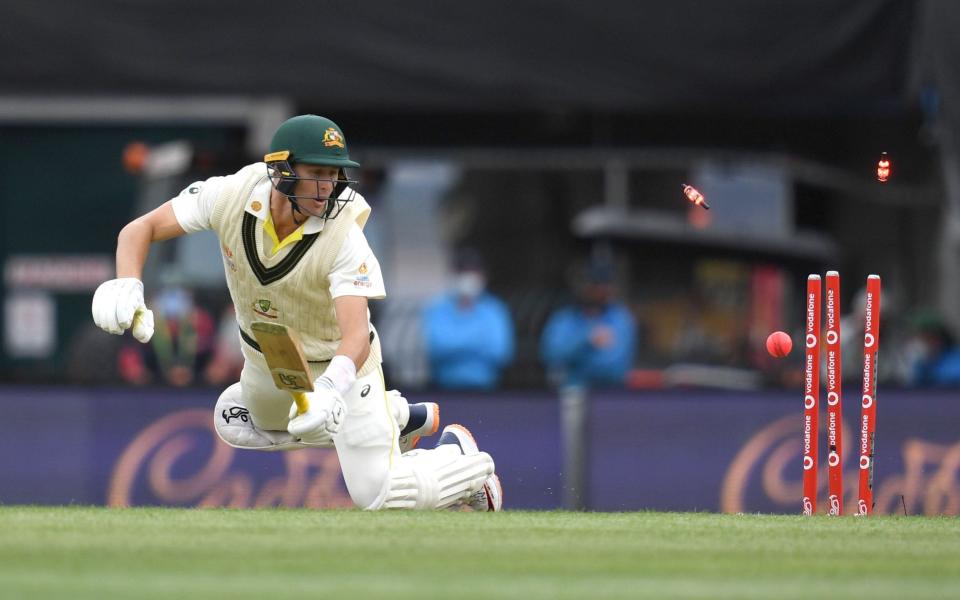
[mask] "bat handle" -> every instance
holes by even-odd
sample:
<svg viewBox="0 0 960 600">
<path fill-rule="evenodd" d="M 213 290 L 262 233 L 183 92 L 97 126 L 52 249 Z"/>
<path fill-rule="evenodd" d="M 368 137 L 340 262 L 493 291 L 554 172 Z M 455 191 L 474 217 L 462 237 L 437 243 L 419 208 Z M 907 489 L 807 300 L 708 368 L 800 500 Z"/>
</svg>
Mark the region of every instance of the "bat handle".
<svg viewBox="0 0 960 600">
<path fill-rule="evenodd" d="M 292 392 L 293 397 L 295 402 L 297 406 L 297 414 L 301 415 L 307 412 L 309 405 L 305 392 Z"/>
</svg>

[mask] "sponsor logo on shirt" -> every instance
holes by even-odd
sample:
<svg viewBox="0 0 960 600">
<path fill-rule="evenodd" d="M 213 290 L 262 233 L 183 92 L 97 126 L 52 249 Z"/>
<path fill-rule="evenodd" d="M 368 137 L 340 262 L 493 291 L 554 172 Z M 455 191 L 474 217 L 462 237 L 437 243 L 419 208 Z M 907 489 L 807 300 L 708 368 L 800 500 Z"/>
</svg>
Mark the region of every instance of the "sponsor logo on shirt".
<svg viewBox="0 0 960 600">
<path fill-rule="evenodd" d="M 222 244 L 222 250 L 224 257 L 225 262 L 231 270 L 231 271 L 236 272 L 237 270 L 236 264 L 234 260 L 234 255 L 230 248 L 226 244 Z"/>
<path fill-rule="evenodd" d="M 369 269 L 364 261 L 358 268 L 358 273 L 353 282 L 354 287 L 361 287 L 368 288 L 372 287 L 372 283 L 369 278 L 367 274 Z"/>
<path fill-rule="evenodd" d="M 252 302 L 252 307 L 255 312 L 260 315 L 271 319 L 275 319 L 279 317 L 279 312 L 273 304 L 272 306 L 272 301 L 265 299 L 260 299 Z"/>
</svg>

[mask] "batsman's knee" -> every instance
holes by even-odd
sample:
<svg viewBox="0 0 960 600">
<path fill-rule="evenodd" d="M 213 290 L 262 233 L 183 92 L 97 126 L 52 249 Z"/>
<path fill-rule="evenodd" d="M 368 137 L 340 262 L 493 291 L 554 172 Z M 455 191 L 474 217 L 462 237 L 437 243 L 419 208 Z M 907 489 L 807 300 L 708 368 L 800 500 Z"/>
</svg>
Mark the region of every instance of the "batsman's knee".
<svg viewBox="0 0 960 600">
<path fill-rule="evenodd" d="M 215 430 L 222 441 L 230 446 L 241 449 L 250 449 L 267 451 L 286 450 L 308 447 L 285 431 L 270 431 L 262 430 L 255 426 L 249 411 L 243 402 L 241 391 L 241 384 L 238 382 L 228 387 L 219 397 L 214 412 L 214 418 Z"/>
</svg>

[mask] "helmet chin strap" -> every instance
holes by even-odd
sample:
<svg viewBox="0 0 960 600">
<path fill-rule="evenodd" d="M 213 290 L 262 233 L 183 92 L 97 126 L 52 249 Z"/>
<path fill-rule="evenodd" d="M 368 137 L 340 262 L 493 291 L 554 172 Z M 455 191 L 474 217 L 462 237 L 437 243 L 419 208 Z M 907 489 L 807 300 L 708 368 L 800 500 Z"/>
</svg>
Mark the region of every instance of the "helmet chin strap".
<svg viewBox="0 0 960 600">
<path fill-rule="evenodd" d="M 292 207 L 291 216 L 293 221 L 295 225 L 299 226 L 303 224 L 309 217 L 305 217 L 303 221 L 297 221 L 296 213 L 303 215 L 304 213 L 300 208 L 298 203 L 290 197 L 287 197 L 290 202 Z"/>
<path fill-rule="evenodd" d="M 295 196 L 287 195 L 285 194 L 292 207 L 292 212 L 291 216 L 295 224 L 298 226 L 302 224 L 311 216 L 323 219 L 325 218 L 325 214 L 329 212 L 328 208 L 330 205 L 331 199 L 327 197 L 323 215 L 317 215 L 301 208 L 298 203 Z M 296 212 L 305 217 L 302 221 L 298 220 Z"/>
</svg>

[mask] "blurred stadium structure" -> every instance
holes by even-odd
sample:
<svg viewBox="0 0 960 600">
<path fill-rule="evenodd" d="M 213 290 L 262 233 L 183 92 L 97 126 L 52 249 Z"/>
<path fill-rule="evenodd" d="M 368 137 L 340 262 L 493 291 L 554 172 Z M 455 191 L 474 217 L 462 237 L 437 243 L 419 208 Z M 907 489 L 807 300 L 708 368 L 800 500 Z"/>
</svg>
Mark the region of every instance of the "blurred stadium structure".
<svg viewBox="0 0 960 600">
<path fill-rule="evenodd" d="M 293 113 L 312 112 L 336 118 L 363 166 L 361 191 L 375 209 L 366 233 L 384 268 L 389 298 L 372 309 L 384 342 L 387 375 L 393 386 L 416 390 L 427 381 L 417 318 L 424 299 L 442 288 L 448 255 L 465 243 L 485 252 L 492 290 L 509 302 L 517 326 L 517 359 L 505 375 L 505 388 L 540 389 L 547 383 L 537 356 L 540 332 L 550 311 L 564 301 L 571 266 L 593 254 L 614 258 L 621 289 L 642 326 L 633 388 L 703 385 L 740 389 L 798 384 L 799 363 L 773 363 L 761 350 L 769 331 L 800 327 L 800 286 L 806 273 L 838 268 L 852 282 L 879 271 L 899 313 L 931 305 L 960 327 L 960 40 L 960 6 L 920 0 L 665 2 L 557 2 L 298 4 L 278 16 L 257 3 L 169 0 L 158 5 L 57 2 L 0 7 L 0 173 L 3 219 L 1 381 L 33 384 L 118 382 L 114 357 L 123 341 L 95 330 L 89 315 L 90 296 L 98 283 L 112 276 L 116 234 L 127 221 L 169 199 L 191 182 L 226 173 L 260 158 L 275 127 Z M 153 249 L 145 278 L 148 293 L 171 279 L 194 290 L 199 302 L 217 315 L 227 302 L 219 249 L 213 235 L 195 235 Z M 713 210 L 691 208 L 679 193 L 684 181 L 706 193 Z M 880 152 L 891 154 L 894 176 L 883 186 L 873 176 Z M 844 288 L 844 306 L 859 292 Z"/>
</svg>

